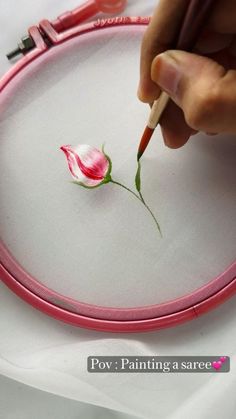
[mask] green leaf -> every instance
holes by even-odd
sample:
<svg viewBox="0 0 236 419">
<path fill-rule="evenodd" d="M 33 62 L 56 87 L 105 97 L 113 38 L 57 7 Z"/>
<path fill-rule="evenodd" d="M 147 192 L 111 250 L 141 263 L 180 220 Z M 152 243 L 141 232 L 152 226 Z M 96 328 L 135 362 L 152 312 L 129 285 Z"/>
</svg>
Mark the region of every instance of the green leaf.
<svg viewBox="0 0 236 419">
<path fill-rule="evenodd" d="M 104 180 L 107 180 L 103 183 L 108 183 L 110 181 L 111 177 L 110 174 L 111 176 L 112 166 L 112 162 L 110 157 L 106 154 L 104 150 L 105 144 L 103 144 L 102 147 L 102 151 L 105 156 L 107 159 L 109 163 L 109 167 Z"/>
<path fill-rule="evenodd" d="M 135 183 L 137 191 L 140 192 L 141 190 L 141 165 L 140 161 L 138 161 L 138 165 L 137 172 L 135 178 Z"/>
</svg>

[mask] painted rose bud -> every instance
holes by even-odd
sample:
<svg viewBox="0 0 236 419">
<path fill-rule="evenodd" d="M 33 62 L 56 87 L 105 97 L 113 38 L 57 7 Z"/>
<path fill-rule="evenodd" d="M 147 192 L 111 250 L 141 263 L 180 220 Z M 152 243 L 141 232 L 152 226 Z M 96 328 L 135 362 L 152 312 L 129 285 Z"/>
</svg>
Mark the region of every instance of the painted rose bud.
<svg viewBox="0 0 236 419">
<path fill-rule="evenodd" d="M 112 163 L 110 158 L 105 154 L 104 149 L 100 150 L 88 145 L 79 145 L 75 147 L 69 145 L 65 145 L 59 148 L 64 152 L 67 159 L 68 166 L 75 183 L 89 189 L 93 189 L 109 182 L 129 192 L 134 197 L 139 200 L 140 203 L 143 204 L 150 214 L 154 221 L 161 235 L 160 227 L 153 213 L 144 200 L 141 190 L 141 165 L 139 161 L 137 171 L 135 178 L 135 184 L 138 194 L 123 184 L 115 180 L 111 177 Z"/>
<path fill-rule="evenodd" d="M 103 149 L 101 151 L 89 145 L 79 145 L 75 147 L 69 145 L 65 145 L 59 148 L 64 152 L 67 159 L 68 166 L 72 176 L 75 182 L 87 188 L 94 188 L 106 183 L 108 183 L 111 179 L 110 175 L 112 166 L 110 158 L 105 154 Z"/>
</svg>

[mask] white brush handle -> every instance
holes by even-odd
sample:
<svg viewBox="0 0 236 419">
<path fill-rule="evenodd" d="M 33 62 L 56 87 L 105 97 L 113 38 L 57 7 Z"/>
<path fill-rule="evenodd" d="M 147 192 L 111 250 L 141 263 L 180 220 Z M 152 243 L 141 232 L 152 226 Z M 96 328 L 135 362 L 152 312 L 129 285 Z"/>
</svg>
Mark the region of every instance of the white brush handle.
<svg viewBox="0 0 236 419">
<path fill-rule="evenodd" d="M 154 102 L 151 111 L 148 122 L 148 127 L 152 129 L 155 129 L 165 108 L 166 108 L 168 102 L 170 98 L 167 93 L 163 92 L 162 92 L 159 98 L 155 101 Z"/>
</svg>

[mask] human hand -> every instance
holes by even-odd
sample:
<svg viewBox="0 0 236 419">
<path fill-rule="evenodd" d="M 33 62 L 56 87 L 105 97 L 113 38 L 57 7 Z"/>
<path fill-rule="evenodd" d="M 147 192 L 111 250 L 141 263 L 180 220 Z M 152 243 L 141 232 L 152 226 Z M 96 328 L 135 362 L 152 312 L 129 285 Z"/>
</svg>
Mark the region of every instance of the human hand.
<svg viewBox="0 0 236 419">
<path fill-rule="evenodd" d="M 189 0 L 160 0 L 149 25 L 144 35 L 141 49 L 140 76 L 140 82 L 138 92 L 139 99 L 144 102 L 151 103 L 158 98 L 162 90 L 168 93 L 172 100 L 168 105 L 160 121 L 164 140 L 167 146 L 174 148 L 180 147 L 188 141 L 189 137 L 199 131 L 203 131 L 207 133 L 236 133 L 236 0 L 217 0 L 212 13 L 199 38 L 193 53 L 188 53 L 183 51 L 169 50 L 179 30 L 179 25 L 185 15 Z"/>
</svg>

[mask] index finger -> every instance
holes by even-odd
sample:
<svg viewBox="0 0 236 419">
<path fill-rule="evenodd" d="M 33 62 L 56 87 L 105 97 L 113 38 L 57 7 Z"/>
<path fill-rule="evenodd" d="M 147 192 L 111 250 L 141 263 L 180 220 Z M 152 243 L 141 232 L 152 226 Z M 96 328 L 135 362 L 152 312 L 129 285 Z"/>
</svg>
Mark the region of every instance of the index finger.
<svg viewBox="0 0 236 419">
<path fill-rule="evenodd" d="M 139 99 L 145 102 L 150 103 L 157 99 L 160 93 L 160 89 L 158 87 L 151 79 L 151 64 L 156 55 L 172 47 L 172 45 L 180 29 L 182 21 L 184 17 L 190 0 L 160 0 L 158 5 L 155 10 L 148 27 L 144 35 L 141 48 L 140 69 L 140 81 L 138 93 Z"/>
</svg>

